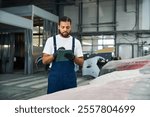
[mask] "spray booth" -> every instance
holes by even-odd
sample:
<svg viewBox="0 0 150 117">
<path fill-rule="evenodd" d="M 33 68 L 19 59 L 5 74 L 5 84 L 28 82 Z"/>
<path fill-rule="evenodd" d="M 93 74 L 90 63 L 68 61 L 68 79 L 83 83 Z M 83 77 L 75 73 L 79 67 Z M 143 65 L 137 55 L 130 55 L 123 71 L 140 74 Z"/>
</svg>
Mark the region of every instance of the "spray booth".
<svg viewBox="0 0 150 117">
<path fill-rule="evenodd" d="M 31 74 L 35 71 L 36 67 L 34 62 L 37 57 L 42 54 L 43 47 L 45 43 L 47 38 L 55 33 L 56 33 L 56 24 L 59 18 L 55 15 L 50 13 L 49 12 L 42 9 L 33 5 L 27 5 L 29 6 L 24 6 L 14 7 L 4 8 L 0 9 L 0 73 L 12 73 L 18 70 L 22 70 L 25 74 Z"/>
</svg>

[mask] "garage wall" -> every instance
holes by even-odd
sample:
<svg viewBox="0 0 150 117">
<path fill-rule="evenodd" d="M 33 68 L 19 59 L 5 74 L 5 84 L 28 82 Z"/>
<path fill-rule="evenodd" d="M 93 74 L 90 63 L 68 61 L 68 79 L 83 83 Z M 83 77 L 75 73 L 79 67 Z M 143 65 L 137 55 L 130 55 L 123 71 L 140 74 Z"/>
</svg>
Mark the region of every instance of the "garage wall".
<svg viewBox="0 0 150 117">
<path fill-rule="evenodd" d="M 83 0 L 83 10 L 82 19 L 83 25 L 81 26 L 83 32 L 96 32 L 97 30 L 97 26 L 98 26 L 98 31 L 114 31 L 114 26 L 116 26 L 116 30 L 119 31 L 127 31 L 127 33 L 117 33 L 116 38 L 116 53 L 118 56 L 122 56 L 122 58 L 130 58 L 134 57 L 141 56 L 141 51 L 143 51 L 141 47 L 144 41 L 145 43 L 145 40 L 148 45 L 150 42 L 149 35 L 144 36 L 143 34 L 139 36 L 140 35 L 136 35 L 136 31 L 134 30 L 149 30 L 150 28 L 150 1 L 148 0 L 139 0 L 139 8 L 137 12 L 136 9 L 136 0 L 126 0 L 117 0 L 116 6 L 116 24 L 113 24 L 114 20 L 114 0 L 100 0 L 99 3 L 99 14 L 97 17 L 97 6 L 96 0 L 91 0 L 91 2 L 88 1 L 90 0 Z M 73 20 L 73 26 L 74 24 L 73 32 L 78 32 L 78 21 L 76 17 L 77 15 L 78 17 L 78 6 L 65 6 L 64 13 L 66 15 L 70 16 Z M 126 55 L 122 52 L 126 51 L 126 47 L 129 47 L 131 51 L 128 51 L 128 55 Z M 93 25 L 97 23 L 97 18 L 98 16 L 99 22 L 100 25 L 95 25 Z M 131 32 L 131 34 L 130 31 L 135 31 L 135 33 Z M 136 16 L 139 15 L 139 17 Z"/>
<path fill-rule="evenodd" d="M 117 30 L 133 30 L 135 27 L 136 20 L 135 19 L 136 15 L 136 11 L 135 0 L 127 0 L 126 7 L 125 4 L 124 0 L 118 0 L 117 3 L 117 19 L 116 17 L 117 21 L 118 26 L 117 24 Z"/>
<path fill-rule="evenodd" d="M 72 32 L 77 32 L 78 28 L 78 15 L 79 17 L 78 10 L 78 6 L 72 5 L 70 6 L 68 6 L 64 7 L 64 15 L 69 16 L 72 20 Z"/>
<path fill-rule="evenodd" d="M 108 31 L 110 33 L 114 31 L 115 29 L 114 27 L 116 26 L 116 30 L 119 31 L 129 31 L 126 33 L 117 33 L 116 38 L 115 45 L 117 46 L 116 49 L 116 55 L 120 55 L 119 45 L 121 44 L 125 44 L 126 45 L 131 44 L 133 45 L 132 50 L 129 54 L 133 57 L 139 56 L 143 54 L 139 51 L 139 47 L 145 40 L 148 45 L 150 42 L 149 35 L 140 35 L 140 37 L 135 34 L 137 33 L 130 33 L 130 31 L 141 30 L 149 30 L 150 28 L 150 1 L 148 0 L 139 0 L 139 9 L 140 10 L 136 11 L 136 4 L 137 0 L 116 0 L 116 24 L 114 22 L 115 17 L 114 10 L 115 5 L 114 2 L 115 0 L 99 0 L 99 5 L 97 5 L 97 0 L 81 0 L 83 1 L 82 10 L 82 18 L 81 16 L 82 21 L 82 25 L 78 25 L 79 23 L 79 5 L 80 1 L 79 1 L 74 4 L 70 5 L 64 5 L 64 8 L 61 8 L 62 12 L 58 14 L 62 15 L 66 15 L 69 16 L 73 20 L 72 31 L 73 32 L 79 32 L 79 28 L 82 28 L 82 32 L 88 32 L 92 35 L 90 36 L 95 36 L 96 33 L 91 33 L 94 32 Z M 52 4 L 56 0 L 50 0 L 52 1 L 46 0 L 43 1 L 39 0 L 34 1 L 28 0 L 24 1 L 16 0 L 17 1 L 15 5 L 17 6 L 18 5 L 33 4 L 42 8 L 56 13 L 58 9 L 58 4 Z M 8 0 L 4 0 L 6 1 L 3 1 L 3 7 L 13 6 L 13 1 Z M 139 19 L 137 21 L 136 19 L 137 11 L 139 15 Z M 99 11 L 97 14 L 97 9 L 99 9 Z M 99 6 L 98 8 L 96 7 Z"/>
<path fill-rule="evenodd" d="M 117 18 L 116 16 L 117 22 L 117 30 L 130 30 L 134 29 L 135 25 L 136 21 L 135 23 L 136 11 L 135 0 L 127 0 L 127 4 L 125 7 L 125 3 L 124 0 L 117 0 Z M 83 29 L 83 33 L 84 32 L 96 31 L 96 25 L 93 25 L 97 23 L 96 21 L 97 17 L 97 13 L 96 11 L 97 7 L 96 0 L 94 1 L 96 2 L 88 2 L 84 1 L 83 4 L 83 12 L 82 16 L 83 20 L 83 26 L 82 24 Z M 114 18 L 114 1 L 112 0 L 108 0 L 104 1 L 99 1 L 99 23 L 106 23 L 113 22 Z M 78 16 L 78 6 L 65 6 L 64 13 L 64 14 L 69 16 L 73 18 L 73 21 L 75 21 L 75 24 L 78 24 L 76 16 L 77 18 Z M 114 30 L 113 25 L 99 25 L 99 30 L 102 31 L 107 31 Z M 75 32 L 76 32 L 76 30 L 72 30 Z M 125 8 L 126 6 L 126 10 L 125 12 Z M 75 29 L 77 29 L 76 27 Z"/>
<path fill-rule="evenodd" d="M 142 1 L 141 10 L 141 29 L 145 30 L 145 29 L 149 30 L 150 28 L 150 1 L 148 0 L 144 0 Z"/>
<path fill-rule="evenodd" d="M 83 24 L 82 26 L 83 32 L 92 32 L 97 30 L 97 24 L 96 26 L 97 20 L 96 22 L 97 18 L 97 7 L 96 0 L 93 0 L 93 2 L 89 2 L 89 0 L 84 0 L 83 3 L 83 7 L 82 20 Z M 109 0 L 105 1 L 100 1 L 99 4 L 99 23 L 113 22 L 113 8 L 114 6 L 113 1 Z M 78 27 L 78 23 L 79 9 L 78 11 L 79 5 L 73 5 L 71 6 L 65 6 L 64 9 L 64 15 L 66 15 L 72 18 L 73 22 L 73 30 L 71 31 L 75 32 L 79 32 L 77 31 Z M 103 26 L 99 26 L 99 30 L 102 31 L 106 31 L 113 30 L 113 27 L 111 26 L 107 26 L 101 25 Z"/>
</svg>

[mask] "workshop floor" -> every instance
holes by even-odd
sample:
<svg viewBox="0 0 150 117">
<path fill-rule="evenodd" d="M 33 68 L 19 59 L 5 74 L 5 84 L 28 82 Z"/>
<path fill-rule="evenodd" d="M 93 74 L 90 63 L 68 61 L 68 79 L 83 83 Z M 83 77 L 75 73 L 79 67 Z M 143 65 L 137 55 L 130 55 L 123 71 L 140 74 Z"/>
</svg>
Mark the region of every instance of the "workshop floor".
<svg viewBox="0 0 150 117">
<path fill-rule="evenodd" d="M 15 100 L 28 99 L 39 96 L 46 94 L 47 90 L 47 73 L 45 72 L 38 72 L 31 75 L 24 75 L 23 72 L 19 71 L 21 72 L 16 72 L 12 74 L 0 74 L 0 100 Z M 78 76 L 77 80 L 78 86 L 87 85 L 91 78 L 86 78 L 79 75 Z"/>
</svg>

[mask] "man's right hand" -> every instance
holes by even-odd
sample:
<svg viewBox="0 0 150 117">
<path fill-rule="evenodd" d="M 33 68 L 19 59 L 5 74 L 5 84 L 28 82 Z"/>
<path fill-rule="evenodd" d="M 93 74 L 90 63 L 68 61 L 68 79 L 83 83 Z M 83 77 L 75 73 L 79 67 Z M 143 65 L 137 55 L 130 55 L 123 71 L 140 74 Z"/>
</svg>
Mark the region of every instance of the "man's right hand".
<svg viewBox="0 0 150 117">
<path fill-rule="evenodd" d="M 53 55 L 54 59 L 55 61 L 56 59 L 58 54 L 57 50 Z M 60 47 L 60 48 L 57 49 L 63 51 L 66 49 L 64 47 Z"/>
</svg>

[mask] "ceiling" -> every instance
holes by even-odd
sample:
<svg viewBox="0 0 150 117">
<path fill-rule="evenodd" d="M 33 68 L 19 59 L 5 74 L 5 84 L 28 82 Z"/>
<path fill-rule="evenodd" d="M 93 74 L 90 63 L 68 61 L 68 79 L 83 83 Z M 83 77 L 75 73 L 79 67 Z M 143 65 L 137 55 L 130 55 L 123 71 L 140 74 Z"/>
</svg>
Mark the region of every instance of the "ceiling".
<svg viewBox="0 0 150 117">
<path fill-rule="evenodd" d="M 1 1 L 0 3 L 0 7 L 4 8 L 5 7 L 10 7 L 19 6 L 30 5 L 34 5 L 50 12 L 54 14 L 58 15 L 60 5 L 61 6 L 70 5 L 75 4 L 76 1 L 79 1 L 77 0 L 0 0 Z"/>
</svg>

